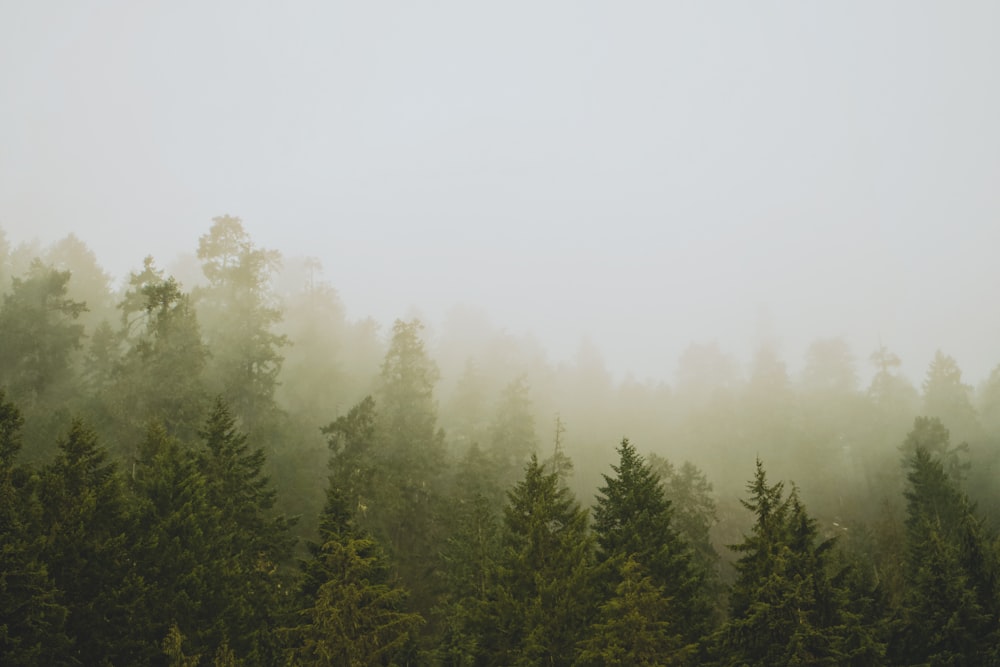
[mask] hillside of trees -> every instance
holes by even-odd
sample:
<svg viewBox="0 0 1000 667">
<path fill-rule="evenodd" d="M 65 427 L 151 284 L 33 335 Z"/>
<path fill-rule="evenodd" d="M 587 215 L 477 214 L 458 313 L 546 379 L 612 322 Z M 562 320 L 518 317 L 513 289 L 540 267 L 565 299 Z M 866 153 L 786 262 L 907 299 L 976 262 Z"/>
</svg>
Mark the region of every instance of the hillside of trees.
<svg viewBox="0 0 1000 667">
<path fill-rule="evenodd" d="M 901 360 L 885 345 L 857 360 L 842 338 L 817 339 L 794 378 L 770 340 L 743 366 L 712 342 L 694 343 L 680 356 L 675 384 L 613 380 L 597 351 L 584 345 L 573 362 L 552 363 L 533 339 L 512 335 L 465 310 L 432 332 L 416 319 L 352 321 L 314 260 L 288 260 L 254 242 L 238 217 L 217 217 L 195 246 L 197 273 L 173 276 L 152 257 L 140 258 L 124 285 L 115 285 L 83 241 L 72 235 L 50 246 L 0 244 L 0 665 L 1000 665 L 1000 365 L 979 388 L 965 384 L 957 359 L 940 350 L 917 387 L 900 374 Z"/>
</svg>

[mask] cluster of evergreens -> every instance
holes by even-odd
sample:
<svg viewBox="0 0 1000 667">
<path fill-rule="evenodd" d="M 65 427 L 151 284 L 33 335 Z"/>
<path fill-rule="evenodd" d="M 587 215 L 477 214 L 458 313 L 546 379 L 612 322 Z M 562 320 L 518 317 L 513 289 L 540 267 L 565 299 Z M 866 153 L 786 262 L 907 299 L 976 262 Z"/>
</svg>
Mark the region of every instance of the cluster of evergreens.
<svg viewBox="0 0 1000 667">
<path fill-rule="evenodd" d="M 862 392 L 845 345 L 834 338 L 812 346 L 800 382 L 792 382 L 771 346 L 762 346 L 745 380 L 714 346 L 693 346 L 682 357 L 675 389 L 627 381 L 616 388 L 588 350 L 573 366 L 547 366 L 528 342 L 489 334 L 480 350 L 451 331 L 443 335 L 441 359 L 454 372 L 445 384 L 419 321 L 397 321 L 384 341 L 371 321 L 348 323 L 333 291 L 304 263 L 305 288 L 281 293 L 278 253 L 255 246 L 237 218 L 219 217 L 197 247 L 202 276 L 189 292 L 148 258 L 117 293 L 86 247 L 73 237 L 49 249 L 0 247 L 0 480 L 0 663 L 14 665 L 345 665 L 1000 664 L 1000 544 L 995 535 L 998 490 L 991 481 L 1000 441 L 1000 372 L 974 394 L 951 357 L 937 355 L 920 393 L 898 374 L 899 359 L 880 347 L 872 385 Z M 750 479 L 744 490 L 716 495 L 703 469 L 677 457 L 700 451 L 706 459 L 750 457 L 744 470 L 714 468 L 711 476 L 729 490 L 738 474 Z M 607 431 L 634 423 L 642 440 L 665 447 L 646 455 Z M 559 411 L 552 444 L 539 444 L 535 417 Z M 762 461 L 803 483 L 802 489 L 768 480 Z M 442 384 L 450 387 L 442 409 L 435 396 Z"/>
</svg>

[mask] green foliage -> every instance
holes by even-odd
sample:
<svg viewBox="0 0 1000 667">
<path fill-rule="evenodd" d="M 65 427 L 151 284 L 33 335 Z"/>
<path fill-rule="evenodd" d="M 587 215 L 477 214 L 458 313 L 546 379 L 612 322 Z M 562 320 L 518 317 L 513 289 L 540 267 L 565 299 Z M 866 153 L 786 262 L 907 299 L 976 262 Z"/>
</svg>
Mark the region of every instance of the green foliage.
<svg viewBox="0 0 1000 667">
<path fill-rule="evenodd" d="M 733 665 L 854 664 L 877 664 L 884 649 L 878 636 L 869 628 L 863 626 L 846 604 L 847 594 L 840 574 L 831 573 L 830 559 L 832 540 L 819 541 L 815 521 L 807 515 L 796 490 L 785 497 L 782 483 L 768 484 L 762 463 L 758 459 L 755 477 L 748 485 L 749 499 L 741 502 L 756 518 L 750 534 L 732 548 L 741 555 L 736 564 L 738 577 L 731 594 L 731 617 L 716 638 L 720 662 Z"/>
<path fill-rule="evenodd" d="M 188 637 L 188 646 L 199 652 L 207 652 L 224 640 L 227 634 L 227 583 L 231 581 L 229 537 L 223 530 L 220 510 L 213 505 L 209 498 L 207 481 L 197 454 L 170 437 L 161 426 L 153 425 L 149 430 L 140 450 L 140 455 L 131 483 L 137 502 L 138 524 L 145 527 L 133 552 L 137 571 L 150 586 L 146 594 L 148 627 L 144 632 L 145 637 L 163 637 L 173 628 L 179 634 L 182 628 Z"/>
<path fill-rule="evenodd" d="M 489 428 L 489 441 L 491 453 L 504 468 L 515 470 L 521 466 L 530 454 L 535 452 L 537 446 L 532 405 L 529 394 L 530 390 L 525 376 L 521 375 L 504 388 L 494 419 Z"/>
<path fill-rule="evenodd" d="M 593 553 L 594 541 L 587 528 L 587 515 L 553 471 L 547 473 L 532 454 L 523 479 L 508 494 L 501 534 L 501 550 L 491 581 L 481 632 L 481 662 L 490 665 L 533 665 L 543 660 L 552 665 L 570 665 L 578 645 L 596 610 Z"/>
<path fill-rule="evenodd" d="M 940 419 L 933 417 L 918 417 L 914 420 L 912 430 L 908 433 L 900 448 L 904 456 L 904 462 L 907 466 L 918 450 L 923 449 L 931 456 L 941 461 L 948 473 L 955 479 L 961 479 L 966 473 L 969 467 L 967 459 L 969 448 L 965 442 L 951 446 L 951 435 Z"/>
<path fill-rule="evenodd" d="M 67 610 L 58 600 L 59 595 L 41 559 L 41 539 L 31 534 L 28 488 L 23 479 L 23 472 L 15 467 L 14 460 L 20 447 L 20 432 L 23 422 L 20 412 L 13 404 L 6 401 L 4 393 L 0 390 L 0 663 L 12 665 L 56 665 L 61 656 L 69 652 L 70 641 L 64 630 Z"/>
<path fill-rule="evenodd" d="M 718 521 L 716 504 L 713 493 L 713 487 L 706 475 L 691 462 L 685 461 L 679 469 L 663 458 L 654 454 L 649 457 L 649 466 L 661 479 L 665 499 L 669 502 L 672 515 L 672 524 L 678 535 L 692 550 L 692 565 L 701 570 L 710 588 L 717 586 L 720 557 L 712 542 L 710 534 L 711 529 Z"/>
<path fill-rule="evenodd" d="M 442 603 L 435 611 L 441 619 L 436 654 L 439 662 L 446 665 L 473 665 L 480 646 L 479 629 L 484 622 L 484 615 L 490 592 L 490 575 L 495 571 L 500 555 L 500 516 L 503 493 L 497 481 L 504 475 L 497 472 L 497 461 L 473 444 L 458 466 L 452 498 L 452 511 L 449 518 L 448 537 L 442 549 L 443 580 L 444 590 Z"/>
<path fill-rule="evenodd" d="M 183 650 L 184 636 L 176 625 L 172 625 L 169 629 L 162 643 L 162 652 L 167 658 L 169 667 L 197 667 L 200 661 L 200 655 L 187 656 Z"/>
<path fill-rule="evenodd" d="M 384 554 L 375 541 L 356 523 L 352 509 L 335 475 L 331 475 L 327 489 L 327 501 L 319 522 L 320 543 L 309 544 L 310 558 L 303 565 L 298 623 L 281 631 L 289 648 L 288 659 L 291 664 L 342 665 L 379 665 L 391 660 L 410 640 L 413 632 L 424 622 L 421 616 L 403 610 L 407 591 L 392 584 L 390 571 Z M 331 436 L 331 469 L 338 465 L 337 453 L 371 436 L 373 402 L 368 399 L 326 430 Z"/>
<path fill-rule="evenodd" d="M 619 581 L 613 596 L 601 605 L 598 621 L 592 627 L 589 635 L 582 643 L 577 665 L 644 667 L 679 665 L 687 664 L 695 654 L 696 646 L 692 644 L 686 645 L 671 619 L 675 614 L 673 607 L 674 602 L 652 578 L 644 573 L 642 566 L 631 555 L 620 568 Z"/>
<path fill-rule="evenodd" d="M 673 600 L 669 616 L 661 620 L 669 622 L 672 630 L 684 638 L 686 644 L 696 642 L 709 627 L 711 603 L 705 585 L 704 574 L 692 565 L 690 548 L 679 536 L 673 524 L 673 513 L 670 501 L 666 499 L 660 477 L 625 438 L 619 446 L 619 464 L 611 466 L 615 475 L 606 475 L 594 508 L 594 529 L 599 547 L 598 561 L 610 564 L 608 586 L 612 591 L 619 583 L 619 570 L 628 559 L 635 559 L 665 596 Z"/>
<path fill-rule="evenodd" d="M 223 553 L 227 560 L 224 582 L 228 637 L 235 651 L 253 662 L 266 664 L 272 661 L 275 648 L 273 633 L 281 613 L 282 563 L 289 559 L 294 542 L 289 535 L 290 523 L 284 516 L 273 516 L 270 512 L 275 503 L 276 493 L 263 473 L 265 457 L 261 449 L 250 450 L 245 434 L 237 430 L 235 420 L 225 402 L 220 397 L 215 403 L 201 433 L 205 446 L 201 453 L 201 464 L 205 477 L 208 502 L 219 511 L 220 530 L 225 537 Z"/>
<path fill-rule="evenodd" d="M 127 347 L 120 359 L 113 360 L 112 341 L 103 339 L 108 334 L 100 329 L 92 342 L 90 367 L 98 369 L 90 375 L 97 375 L 108 363 L 115 369 L 114 382 L 100 394 L 112 425 L 111 429 L 121 443 L 136 442 L 150 422 L 160 422 L 169 433 L 186 440 L 194 436 L 207 406 L 207 397 L 203 382 L 203 374 L 209 354 L 202 341 L 200 327 L 189 297 L 172 277 L 164 279 L 150 257 L 146 257 L 142 273 L 131 275 L 128 290 L 120 306 L 122 319 L 122 339 Z M 151 377 L 157 378 L 155 384 L 150 382 Z"/>
<path fill-rule="evenodd" d="M 900 661 L 939 664 L 985 664 L 996 658 L 997 626 L 1000 610 L 997 582 L 998 559 L 970 503 L 946 472 L 941 460 L 919 444 L 909 459 L 906 530 L 906 580 L 908 585 L 903 604 L 902 622 L 894 639 L 893 657 Z"/>
<path fill-rule="evenodd" d="M 130 536 L 135 535 L 135 526 L 128 514 L 123 484 L 113 463 L 108 462 L 106 451 L 98 445 L 95 432 L 77 418 L 61 443 L 55 460 L 42 471 L 38 493 L 41 512 L 41 526 L 45 536 L 42 554 L 69 613 L 65 629 L 74 642 L 73 656 L 83 664 L 126 663 L 135 661 L 142 651 L 129 619 L 140 614 L 145 585 L 130 566 Z"/>
<path fill-rule="evenodd" d="M 427 355 L 420 333 L 423 325 L 418 321 L 403 322 L 397 320 L 379 377 L 374 459 L 367 467 L 371 471 L 373 484 L 367 495 L 372 498 L 367 510 L 374 535 L 389 551 L 407 588 L 412 592 L 414 607 L 426 613 L 434 606 L 439 590 L 440 545 L 444 539 L 445 487 L 445 464 L 444 433 L 437 428 L 437 408 L 433 397 L 434 385 L 438 378 L 437 366 Z"/>
<path fill-rule="evenodd" d="M 330 578 L 318 588 L 313 606 L 302 611 L 305 621 L 288 632 L 291 644 L 290 661 L 294 664 L 361 666 L 380 665 L 403 648 L 423 619 L 417 614 L 400 611 L 406 593 L 402 589 L 371 581 L 372 575 L 381 569 L 370 539 L 327 540 L 318 556 Z"/>
<path fill-rule="evenodd" d="M 0 386 L 6 388 L 11 397 L 34 411 L 37 403 L 48 395 L 64 399 L 71 394 L 73 375 L 72 357 L 81 346 L 84 327 L 76 320 L 88 309 L 85 303 L 67 297 L 70 272 L 54 270 L 35 259 L 25 277 L 13 279 L 11 292 L 4 295 L 0 315 Z"/>
<path fill-rule="evenodd" d="M 938 350 L 928 369 L 923 385 L 923 414 L 938 418 L 962 440 L 973 438 L 979 435 L 980 431 L 978 416 L 971 400 L 971 388 L 962 382 L 962 373 L 954 358 Z"/>
<path fill-rule="evenodd" d="M 436 365 L 428 356 L 420 335 L 424 325 L 417 320 L 406 322 L 398 320 L 394 324 L 390 345 L 383 362 L 380 373 L 379 398 L 382 427 L 390 445 L 398 449 L 417 450 L 420 457 L 442 456 L 440 439 L 436 432 L 436 406 L 433 396 L 434 387 L 440 376 Z M 409 458 L 418 458 L 411 454 Z"/>
<path fill-rule="evenodd" d="M 255 436 L 262 425 L 270 424 L 275 418 L 274 396 L 283 360 L 280 350 L 289 343 L 287 337 L 274 331 L 282 318 L 282 311 L 270 287 L 271 275 L 280 266 L 280 253 L 254 246 L 239 217 L 222 216 L 213 219 L 211 230 L 199 239 L 198 257 L 210 286 L 197 292 L 196 299 L 207 343 L 212 351 L 209 368 L 216 387 L 233 407 L 235 413 Z"/>
<path fill-rule="evenodd" d="M 321 429 L 326 436 L 331 455 L 329 465 L 331 474 L 330 485 L 340 496 L 354 503 L 362 520 L 367 523 L 367 507 L 374 500 L 372 482 L 378 460 L 376 437 L 376 423 L 377 417 L 374 398 L 367 396 L 347 413 Z"/>
</svg>

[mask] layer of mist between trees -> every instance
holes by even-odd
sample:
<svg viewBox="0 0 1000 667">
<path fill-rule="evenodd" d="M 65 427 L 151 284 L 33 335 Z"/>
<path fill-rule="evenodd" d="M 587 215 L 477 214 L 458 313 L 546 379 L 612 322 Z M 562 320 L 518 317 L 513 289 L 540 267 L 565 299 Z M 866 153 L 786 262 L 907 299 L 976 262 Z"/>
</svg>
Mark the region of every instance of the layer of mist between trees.
<svg viewBox="0 0 1000 667">
<path fill-rule="evenodd" d="M 510 335 L 472 310 L 459 310 L 432 332 L 417 319 L 352 322 L 316 260 L 283 261 L 278 251 L 257 246 L 238 218 L 222 216 L 197 240 L 196 259 L 172 274 L 149 256 L 117 287 L 84 242 L 73 235 L 49 247 L 0 243 L 0 362 L 4 586 L 0 588 L 0 653 L 8 664 L 524 664 L 982 664 L 997 660 L 999 491 L 994 481 L 1000 452 L 1000 366 L 980 388 L 967 386 L 955 358 L 939 351 L 918 387 L 900 374 L 900 359 L 883 345 L 860 362 L 841 338 L 819 339 L 810 346 L 798 377 L 791 377 L 772 340 L 743 365 L 712 343 L 693 343 L 680 355 L 674 384 L 613 380 L 595 348 L 584 345 L 572 363 L 552 363 L 533 339 Z"/>
</svg>

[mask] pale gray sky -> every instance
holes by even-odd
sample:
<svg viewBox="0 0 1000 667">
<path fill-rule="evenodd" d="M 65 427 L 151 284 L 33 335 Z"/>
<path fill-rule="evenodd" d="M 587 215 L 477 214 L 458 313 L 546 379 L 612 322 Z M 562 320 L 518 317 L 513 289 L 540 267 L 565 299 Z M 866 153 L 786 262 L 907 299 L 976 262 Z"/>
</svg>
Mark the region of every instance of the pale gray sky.
<svg viewBox="0 0 1000 667">
<path fill-rule="evenodd" d="M 239 215 L 257 242 L 290 255 L 318 255 L 354 318 L 370 314 L 387 323 L 415 306 L 437 323 L 455 302 L 475 303 L 511 332 L 533 331 L 555 358 L 571 357 L 585 334 L 600 347 L 614 371 L 633 369 L 639 377 L 669 377 L 686 342 L 711 339 L 745 357 L 764 318 L 793 366 L 813 338 L 845 334 L 863 360 L 880 339 L 903 356 L 909 376 L 918 381 L 937 346 L 954 355 L 973 381 L 1000 362 L 1000 69 L 1000 3 L 994 2 L 245 2 L 24 2 L 0 1 L 0 225 L 14 242 L 36 237 L 46 243 L 75 231 L 118 276 L 152 253 L 164 264 L 195 245 L 217 214 Z"/>
</svg>

